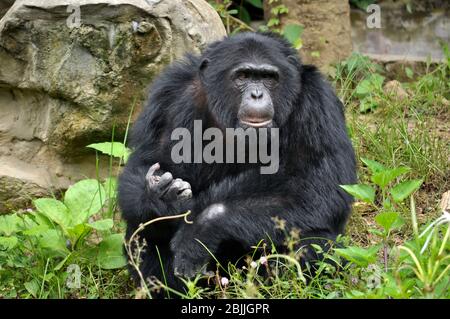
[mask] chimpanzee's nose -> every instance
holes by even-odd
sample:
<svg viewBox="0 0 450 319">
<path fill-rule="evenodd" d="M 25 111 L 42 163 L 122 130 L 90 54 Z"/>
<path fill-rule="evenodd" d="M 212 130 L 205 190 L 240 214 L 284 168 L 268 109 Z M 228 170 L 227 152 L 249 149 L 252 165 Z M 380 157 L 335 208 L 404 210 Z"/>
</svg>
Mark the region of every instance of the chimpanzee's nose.
<svg viewBox="0 0 450 319">
<path fill-rule="evenodd" d="M 263 96 L 263 91 L 257 88 L 254 88 L 251 92 L 251 97 L 254 99 L 261 99 Z"/>
</svg>

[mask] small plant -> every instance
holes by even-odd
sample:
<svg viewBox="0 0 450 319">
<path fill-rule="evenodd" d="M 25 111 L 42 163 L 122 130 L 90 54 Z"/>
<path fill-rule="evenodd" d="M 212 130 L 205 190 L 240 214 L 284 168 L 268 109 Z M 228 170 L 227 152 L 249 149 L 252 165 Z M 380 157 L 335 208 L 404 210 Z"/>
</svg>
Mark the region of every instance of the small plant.
<svg viewBox="0 0 450 319">
<path fill-rule="evenodd" d="M 88 267 L 94 266 L 103 269 L 112 269 L 123 268 L 126 264 L 126 260 L 123 255 L 123 234 L 119 225 L 115 226 L 113 218 L 105 217 L 107 211 L 106 207 L 108 202 L 115 201 L 116 183 L 109 179 L 102 183 L 93 179 L 85 179 L 74 184 L 66 191 L 62 200 L 51 198 L 41 198 L 33 201 L 35 209 L 0 217 L 0 279 L 5 280 L 10 279 L 14 283 L 9 292 L 10 296 L 20 293 L 22 297 L 29 295 L 36 298 L 53 297 L 60 297 L 64 295 L 64 290 L 70 292 L 72 288 L 80 288 L 81 267 Z M 103 143 L 89 146 L 112 156 L 126 159 L 127 149 L 120 143 Z M 76 285 L 69 284 L 73 268 L 77 271 Z M 21 269 L 26 269 L 21 275 L 17 275 Z"/>
<path fill-rule="evenodd" d="M 278 4 L 280 0 L 269 0 L 269 5 L 271 5 L 270 17 L 266 25 L 260 28 L 261 31 L 270 31 L 281 34 L 283 36 L 290 42 L 295 49 L 299 50 L 303 46 L 303 42 L 301 37 L 304 30 L 304 26 L 297 24 L 287 24 L 281 29 L 281 17 L 289 12 L 289 9 L 283 4 Z"/>
<path fill-rule="evenodd" d="M 398 281 L 402 282 L 413 281 L 417 290 L 426 298 L 441 297 L 449 298 L 450 278 L 448 275 L 450 271 L 450 212 L 444 211 L 441 216 L 431 223 L 419 234 L 415 213 L 415 204 L 411 197 L 411 215 L 413 223 L 414 235 L 414 239 L 406 242 L 402 245 L 398 247 L 398 263 L 395 275 Z"/>
<path fill-rule="evenodd" d="M 238 10 L 238 17 L 239 19 L 247 24 L 251 24 L 251 18 L 249 13 L 245 7 L 244 4 L 248 4 L 254 7 L 262 10 L 263 8 L 263 1 L 261 0 L 241 0 L 237 10 Z"/>
<path fill-rule="evenodd" d="M 379 212 L 375 218 L 376 223 L 381 227 L 382 231 L 374 229 L 370 232 L 382 238 L 384 261 L 386 271 L 388 266 L 388 241 L 391 231 L 402 226 L 404 222 L 400 213 L 396 211 L 398 206 L 423 184 L 423 180 L 408 180 L 397 183 L 394 182 L 401 176 L 407 173 L 410 169 L 406 167 L 388 168 L 376 161 L 362 158 L 363 163 L 369 168 L 371 174 L 370 179 L 374 185 L 361 184 L 351 185 L 340 185 L 343 189 L 356 198 L 371 205 Z M 377 250 L 373 246 L 370 252 L 366 251 L 365 259 L 368 260 L 373 257 Z M 355 247 L 359 258 L 364 257 L 360 253 L 362 252 L 360 248 Z M 337 250 L 342 254 L 351 251 L 345 250 Z M 380 195 L 376 198 L 377 190 Z"/>
<path fill-rule="evenodd" d="M 251 21 L 249 14 L 242 4 L 236 8 L 231 8 L 233 5 L 233 1 L 229 0 L 222 1 L 210 1 L 210 3 L 219 14 L 223 21 L 228 34 L 233 34 L 242 31 L 256 31 L 249 25 Z M 284 4 L 274 6 L 271 10 L 271 17 L 267 22 L 267 24 L 260 27 L 258 31 L 271 31 L 282 35 L 292 44 L 294 48 L 299 49 L 302 47 L 303 43 L 301 38 L 304 28 L 302 25 L 296 24 L 288 24 L 281 28 L 281 16 L 288 13 L 288 9 Z M 262 0 L 244 0 L 248 3 L 257 8 L 263 9 Z M 269 4 L 275 4 L 280 0 L 269 0 Z"/>
<path fill-rule="evenodd" d="M 267 27 L 273 29 L 271 30 L 277 32 L 281 33 L 281 29 L 277 29 L 277 28 L 281 23 L 280 16 L 289 12 L 289 10 L 285 5 L 281 4 L 276 4 L 280 1 L 278 0 L 269 0 L 269 5 L 273 5 L 270 12 L 271 16 L 267 23 Z"/>
<path fill-rule="evenodd" d="M 232 9 L 233 1 L 231 0 L 224 0 L 222 1 L 209 1 L 212 7 L 214 8 L 221 18 L 228 34 L 233 34 L 242 31 L 256 31 L 248 24 L 250 19 L 248 13 L 243 6 L 240 6 L 236 9 Z M 250 1 L 257 5 L 259 1 Z"/>
<path fill-rule="evenodd" d="M 366 10 L 369 5 L 374 3 L 377 1 L 373 0 L 350 0 L 350 4 L 362 10 Z"/>
<path fill-rule="evenodd" d="M 301 37 L 304 30 L 304 28 L 302 25 L 294 24 L 287 24 L 283 29 L 281 33 L 292 45 L 296 50 L 300 49 L 303 45 L 302 39 Z"/>
<path fill-rule="evenodd" d="M 365 279 L 366 285 L 353 287 L 345 295 L 350 298 L 415 298 L 419 297 L 432 298 L 449 298 L 450 276 L 448 275 L 450 270 L 450 217 L 446 211 L 442 216 L 425 226 L 423 231 L 419 234 L 413 197 L 411 197 L 411 220 L 414 230 L 414 235 L 412 239 L 406 241 L 401 245 L 394 246 L 391 251 L 392 258 L 390 262 L 385 264 L 384 271 L 377 267 L 377 252 L 380 248 L 380 244 L 364 249 L 357 247 L 349 247 L 345 249 L 336 249 L 337 253 L 352 262 L 356 267 L 351 267 L 347 269 L 350 273 L 358 274 L 361 279 Z M 395 228 L 392 217 L 382 221 L 385 232 Z"/>
<path fill-rule="evenodd" d="M 382 88 L 383 84 L 385 78 L 376 73 L 370 75 L 365 78 L 357 85 L 356 90 L 356 96 L 361 99 L 360 102 L 360 107 L 359 109 L 361 113 L 364 113 L 373 110 L 378 106 L 379 102 L 380 93 L 382 92 Z"/>
<path fill-rule="evenodd" d="M 338 94 L 347 104 L 355 98 L 358 98 L 359 108 L 360 112 L 366 112 L 372 110 L 378 105 L 384 77 L 379 74 L 382 70 L 378 65 L 374 63 L 367 57 L 357 53 L 353 53 L 348 59 L 336 65 L 335 69 L 332 69 L 332 75 L 338 90 Z"/>
<path fill-rule="evenodd" d="M 403 181 L 399 183 L 395 183 L 398 178 L 410 171 L 410 168 L 404 166 L 395 168 L 388 168 L 376 161 L 362 158 L 362 162 L 367 166 L 371 174 L 370 179 L 373 185 L 362 184 L 350 185 L 341 185 L 342 188 L 356 198 L 373 205 L 381 211 L 391 211 L 395 209 L 395 205 L 400 204 L 406 199 L 415 191 L 420 187 L 423 182 L 424 181 L 419 179 Z M 376 193 L 379 189 L 381 197 L 377 202 Z"/>
<path fill-rule="evenodd" d="M 345 248 L 335 249 L 336 253 L 362 268 L 377 264 L 378 253 L 382 247 L 383 265 L 383 271 L 378 270 L 378 280 L 377 285 L 368 289 L 354 289 L 348 292 L 348 297 L 381 297 L 408 298 L 416 295 L 417 291 L 424 297 L 442 297 L 447 296 L 450 279 L 447 275 L 450 269 L 449 243 L 450 229 L 450 221 L 448 212 L 444 212 L 441 217 L 426 227 L 420 235 L 419 234 L 414 201 L 411 195 L 423 184 L 421 179 L 397 181 L 401 176 L 407 173 L 410 169 L 406 167 L 388 168 L 375 161 L 367 159 L 362 159 L 363 163 L 367 166 L 371 174 L 370 180 L 373 184 L 342 185 L 341 187 L 356 198 L 373 206 L 377 212 L 375 220 L 379 229 L 368 230 L 380 239 L 380 243 L 367 248 L 352 246 Z M 390 242 L 391 232 L 398 229 L 405 223 L 397 208 L 409 197 L 411 198 L 410 209 L 414 238 L 398 246 Z M 440 230 L 443 226 L 446 227 L 443 237 Z"/>
</svg>

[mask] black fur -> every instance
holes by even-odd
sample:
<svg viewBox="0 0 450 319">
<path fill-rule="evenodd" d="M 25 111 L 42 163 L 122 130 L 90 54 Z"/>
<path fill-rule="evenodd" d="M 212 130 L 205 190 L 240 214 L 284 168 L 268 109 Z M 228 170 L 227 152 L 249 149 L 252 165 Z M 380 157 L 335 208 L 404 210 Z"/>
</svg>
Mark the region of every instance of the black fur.
<svg viewBox="0 0 450 319">
<path fill-rule="evenodd" d="M 133 127 L 131 145 L 134 150 L 119 180 L 119 203 L 128 226 L 127 237 L 131 235 L 140 224 L 157 217 L 179 214 L 191 209 L 193 224 L 186 224 L 182 221 L 164 221 L 146 228 L 141 234 L 148 246 L 140 268 L 145 277 L 155 276 L 162 280 L 160 263 L 155 248 L 156 244 L 163 260 L 168 285 L 179 289 L 179 281 L 174 275 L 174 267 L 185 274 L 210 260 L 208 252 L 194 239 L 200 240 L 215 254 L 227 260 L 246 253 L 262 239 L 269 239 L 282 251 L 284 239 L 283 231 L 275 229 L 272 217 L 277 216 L 286 221 L 287 228 L 298 228 L 302 238 L 317 237 L 334 240 L 344 229 L 350 210 L 352 198 L 339 188 L 338 184 L 351 184 L 355 182 L 355 159 L 351 143 L 347 135 L 342 105 L 330 86 L 314 66 L 302 65 L 296 51 L 284 40 L 273 34 L 243 33 L 212 44 L 199 56 L 188 55 L 184 61 L 173 64 L 153 84 L 147 105 Z M 193 130 L 193 119 L 203 119 L 203 127 L 237 127 L 237 109 L 239 98 L 228 80 L 228 73 L 237 63 L 255 61 L 276 65 L 280 71 L 280 84 L 273 92 L 272 100 L 275 109 L 274 126 L 280 128 L 280 169 L 275 175 L 261 175 L 256 165 L 234 164 L 173 164 L 170 154 L 171 146 L 170 135 L 174 128 L 183 127 Z M 191 183 L 193 196 L 191 200 L 167 202 L 151 196 L 147 189 L 145 177 L 150 166 L 159 162 L 163 172 L 171 172 L 174 178 L 180 178 Z M 202 218 L 211 206 L 217 203 L 225 205 L 226 213 L 210 219 Z"/>
</svg>

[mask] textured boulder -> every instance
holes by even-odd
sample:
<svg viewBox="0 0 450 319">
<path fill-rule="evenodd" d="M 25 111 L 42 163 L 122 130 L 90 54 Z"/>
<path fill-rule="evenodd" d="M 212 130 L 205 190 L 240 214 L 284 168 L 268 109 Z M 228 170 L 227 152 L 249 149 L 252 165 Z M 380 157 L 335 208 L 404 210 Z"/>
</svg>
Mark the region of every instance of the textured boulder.
<svg viewBox="0 0 450 319">
<path fill-rule="evenodd" d="M 9 9 L 13 4 L 14 2 L 14 0 L 4 0 L 0 1 L 0 20 L 3 16 Z"/>
<path fill-rule="evenodd" d="M 95 177 L 95 158 L 93 152 L 85 148 L 87 144 L 110 140 L 113 125 L 118 139 L 123 135 L 132 104 L 136 100 L 136 114 L 145 96 L 148 85 L 166 64 L 188 52 L 199 52 L 207 43 L 222 38 L 226 33 L 219 17 L 204 0 L 78 0 L 17 0 L 0 21 L 0 212 L 25 204 L 34 196 L 65 188 L 76 180 L 86 176 Z"/>
</svg>

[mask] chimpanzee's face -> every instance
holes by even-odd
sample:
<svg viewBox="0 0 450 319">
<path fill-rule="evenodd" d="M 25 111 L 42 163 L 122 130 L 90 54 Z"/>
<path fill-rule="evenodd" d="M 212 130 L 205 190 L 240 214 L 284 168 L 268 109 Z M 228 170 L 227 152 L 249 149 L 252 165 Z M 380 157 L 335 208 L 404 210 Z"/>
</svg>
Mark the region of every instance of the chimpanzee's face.
<svg viewBox="0 0 450 319">
<path fill-rule="evenodd" d="M 279 69 L 274 65 L 262 63 L 256 64 L 248 63 L 242 63 L 232 70 L 230 76 L 234 87 L 237 91 L 240 101 L 237 116 L 240 126 L 260 128 L 263 127 L 271 127 L 275 112 L 272 97 L 276 88 L 279 84 L 279 77 L 280 79 Z"/>
<path fill-rule="evenodd" d="M 205 89 L 208 100 L 208 107 L 218 126 L 225 127 L 251 127 L 258 128 L 281 127 L 287 120 L 292 111 L 292 107 L 300 89 L 300 62 L 297 58 L 294 50 L 288 50 L 276 40 L 256 34 L 252 39 L 235 36 L 224 42 L 212 46 L 206 51 L 204 59 L 200 68 Z"/>
</svg>

